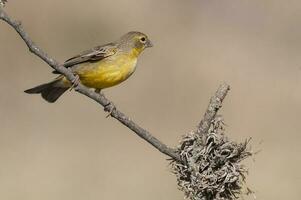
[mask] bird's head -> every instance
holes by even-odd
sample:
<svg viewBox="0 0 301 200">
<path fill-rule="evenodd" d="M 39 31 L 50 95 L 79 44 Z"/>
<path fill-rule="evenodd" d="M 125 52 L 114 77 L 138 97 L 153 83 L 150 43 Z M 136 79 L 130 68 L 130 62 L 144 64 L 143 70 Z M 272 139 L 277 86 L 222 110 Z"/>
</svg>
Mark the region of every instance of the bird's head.
<svg viewBox="0 0 301 200">
<path fill-rule="evenodd" d="M 140 32 L 132 31 L 133 32 L 129 32 L 121 37 L 119 40 L 120 48 L 126 51 L 136 50 L 139 55 L 145 48 L 147 48 L 154 46 L 146 34 Z"/>
</svg>

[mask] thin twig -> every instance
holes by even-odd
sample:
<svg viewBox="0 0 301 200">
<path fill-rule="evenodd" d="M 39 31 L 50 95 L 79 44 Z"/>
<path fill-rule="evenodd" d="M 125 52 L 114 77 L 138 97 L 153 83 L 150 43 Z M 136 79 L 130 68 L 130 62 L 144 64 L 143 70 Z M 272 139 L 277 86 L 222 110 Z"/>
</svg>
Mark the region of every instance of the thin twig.
<svg viewBox="0 0 301 200">
<path fill-rule="evenodd" d="M 223 101 L 227 94 L 230 89 L 230 86 L 227 84 L 225 83 L 221 85 L 220 86 L 213 97 L 211 99 L 207 109 L 205 113 L 203 118 L 199 124 L 197 128 L 197 134 L 202 135 L 208 134 L 207 133 L 208 131 L 211 123 L 214 119 L 219 109 L 221 108 L 222 104 Z"/>
<path fill-rule="evenodd" d="M 50 66 L 57 71 L 64 75 L 71 82 L 75 80 L 76 78 L 72 72 L 66 68 L 56 60 L 49 56 L 31 40 L 29 36 L 22 27 L 21 23 L 10 18 L 4 10 L 0 6 L 0 19 L 6 22 L 12 27 L 13 27 L 26 44 L 31 52 L 40 58 L 44 61 Z M 115 118 L 134 132 L 140 137 L 149 143 L 161 152 L 166 155 L 167 155 L 177 161 L 181 162 L 180 158 L 174 149 L 170 148 L 166 145 L 153 136 L 147 131 L 141 127 L 120 111 L 115 108 L 112 111 L 111 116 Z M 80 93 L 92 99 L 104 107 L 110 104 L 112 105 L 110 101 L 102 94 L 96 93 L 80 83 L 76 86 L 75 90 Z"/>
</svg>

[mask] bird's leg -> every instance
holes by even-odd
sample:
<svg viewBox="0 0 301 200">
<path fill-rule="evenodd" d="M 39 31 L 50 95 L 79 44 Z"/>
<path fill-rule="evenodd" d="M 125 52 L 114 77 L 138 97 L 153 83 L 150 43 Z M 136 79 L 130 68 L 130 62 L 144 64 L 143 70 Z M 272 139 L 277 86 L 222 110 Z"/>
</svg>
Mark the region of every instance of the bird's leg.
<svg viewBox="0 0 301 200">
<path fill-rule="evenodd" d="M 104 107 L 104 111 L 109 113 L 108 114 L 106 117 L 107 118 L 112 115 L 112 112 L 116 109 L 115 105 L 111 102 L 108 102 Z"/>
<path fill-rule="evenodd" d="M 69 91 L 73 91 L 71 90 L 73 89 L 78 86 L 78 85 L 80 81 L 79 75 L 75 74 L 73 75 L 75 75 L 75 79 L 73 81 L 72 79 L 72 84 L 69 90 Z"/>
<path fill-rule="evenodd" d="M 116 109 L 115 105 L 111 102 L 109 102 L 105 105 L 104 106 L 104 111 L 109 113 L 108 114 L 106 117 L 107 119 L 110 115 L 111 117 L 112 112 Z M 95 89 L 95 92 L 101 95 L 103 95 L 103 92 L 102 94 L 101 89 Z"/>
<path fill-rule="evenodd" d="M 101 94 L 101 89 L 95 89 L 95 92 L 99 94 Z"/>
</svg>

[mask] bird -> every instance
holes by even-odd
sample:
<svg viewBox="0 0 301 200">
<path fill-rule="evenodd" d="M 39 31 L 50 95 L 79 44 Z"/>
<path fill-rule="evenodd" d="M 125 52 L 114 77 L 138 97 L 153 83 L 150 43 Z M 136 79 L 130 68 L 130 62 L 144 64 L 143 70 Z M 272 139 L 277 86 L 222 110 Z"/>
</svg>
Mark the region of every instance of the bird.
<svg viewBox="0 0 301 200">
<path fill-rule="evenodd" d="M 146 34 L 136 31 L 132 31 L 125 34 L 115 41 L 104 45 L 97 46 L 91 49 L 84 51 L 77 55 L 65 61 L 63 66 L 71 70 L 71 71 L 83 85 L 89 88 L 94 88 L 96 92 L 100 92 L 103 89 L 117 85 L 126 80 L 135 72 L 138 57 L 145 49 L 154 46 Z M 70 82 L 66 77 L 57 71 L 53 71 L 54 74 L 59 74 L 55 79 L 51 81 L 26 90 L 23 92 L 30 94 L 41 94 L 42 98 L 48 102 L 53 103 L 66 91 L 74 86 L 74 83 Z"/>
</svg>

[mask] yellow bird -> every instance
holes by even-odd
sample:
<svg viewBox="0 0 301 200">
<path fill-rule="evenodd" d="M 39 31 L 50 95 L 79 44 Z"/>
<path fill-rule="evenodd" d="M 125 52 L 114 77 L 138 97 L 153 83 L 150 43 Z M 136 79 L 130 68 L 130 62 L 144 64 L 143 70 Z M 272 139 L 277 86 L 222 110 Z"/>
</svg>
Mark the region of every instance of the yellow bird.
<svg viewBox="0 0 301 200">
<path fill-rule="evenodd" d="M 97 91 L 106 88 L 114 86 L 124 81 L 132 75 L 136 68 L 137 59 L 140 54 L 145 48 L 152 47 L 152 43 L 146 35 L 140 32 L 136 32 L 132 31 L 124 35 L 119 39 L 117 41 L 100 46 L 95 47 L 65 61 L 64 66 L 71 69 L 72 72 L 77 75 L 81 83 L 88 87 L 93 88 Z M 48 83 L 43 84 L 24 91 L 30 94 L 40 94 L 47 101 L 51 103 L 55 102 L 65 91 L 72 87 L 72 83 L 66 79 L 63 75 L 59 75 L 56 79 Z M 53 74 L 58 74 L 59 72 L 54 71 Z"/>
</svg>

